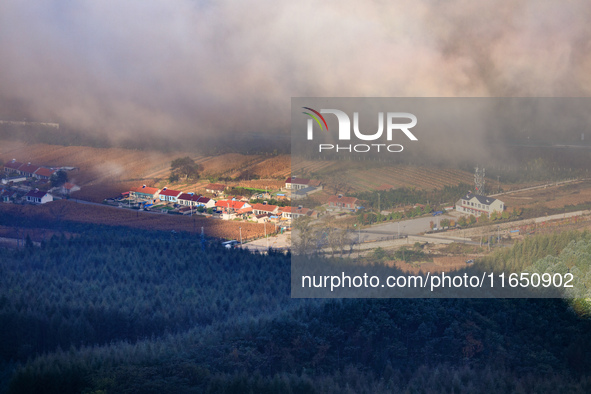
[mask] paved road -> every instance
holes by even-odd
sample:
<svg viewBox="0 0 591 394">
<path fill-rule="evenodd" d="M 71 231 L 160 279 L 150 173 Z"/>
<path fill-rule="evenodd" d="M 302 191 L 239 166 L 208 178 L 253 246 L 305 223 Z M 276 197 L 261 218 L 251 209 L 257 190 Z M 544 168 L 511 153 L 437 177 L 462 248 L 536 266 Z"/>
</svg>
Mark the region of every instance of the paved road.
<svg viewBox="0 0 591 394">
<path fill-rule="evenodd" d="M 246 249 L 253 251 L 267 251 L 267 246 L 273 249 L 286 250 L 291 247 L 291 232 L 287 232 L 274 236 L 269 236 L 268 239 L 263 238 L 243 244 L 241 248 Z"/>
<path fill-rule="evenodd" d="M 398 222 L 391 222 L 370 227 L 360 231 L 361 241 L 376 240 L 391 237 L 397 237 L 400 231 L 400 236 L 407 235 L 416 235 L 430 230 L 430 224 L 432 220 L 436 225 L 444 218 L 455 220 L 455 217 L 448 214 L 443 214 L 443 215 L 423 217 L 415 219 L 411 219 Z"/>
</svg>

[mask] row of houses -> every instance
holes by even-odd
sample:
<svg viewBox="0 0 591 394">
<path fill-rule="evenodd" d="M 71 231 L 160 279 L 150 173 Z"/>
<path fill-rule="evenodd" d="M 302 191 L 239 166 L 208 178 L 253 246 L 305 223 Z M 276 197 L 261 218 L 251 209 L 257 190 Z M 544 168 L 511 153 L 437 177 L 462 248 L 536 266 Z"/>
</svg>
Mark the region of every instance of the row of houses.
<svg viewBox="0 0 591 394">
<path fill-rule="evenodd" d="M 206 208 L 213 208 L 215 205 L 215 201 L 207 197 L 190 193 L 166 188 L 160 189 L 144 185 L 130 190 L 129 196 L 139 202 L 156 203 L 168 203 L 177 204 L 189 207 L 198 207 L 202 206 Z"/>
<path fill-rule="evenodd" d="M 15 190 L 9 189 L 0 190 L 0 201 L 4 203 L 15 203 L 21 201 L 33 204 L 44 204 L 50 202 L 54 200 L 54 196 L 50 193 L 45 191 L 41 191 L 37 189 L 31 190 L 29 191 L 21 197 L 19 197 L 19 193 Z"/>
<path fill-rule="evenodd" d="M 49 182 L 52 176 L 59 171 L 68 171 L 75 170 L 75 167 L 66 167 L 52 168 L 45 166 L 36 165 L 29 162 L 25 164 L 12 159 L 12 160 L 4 164 L 0 183 L 9 187 L 20 184 L 29 182 L 28 187 L 21 188 L 27 191 L 37 188 L 47 189 L 50 187 L 45 187 Z M 80 187 L 70 182 L 66 182 L 61 186 L 50 189 L 50 192 L 59 195 L 68 195 L 73 192 L 80 190 Z M 48 199 L 43 199 L 43 203 L 47 200 Z"/>
<path fill-rule="evenodd" d="M 261 203 L 250 204 L 249 202 L 234 200 L 220 200 L 215 203 L 216 208 L 216 212 L 220 213 L 224 219 L 229 219 L 240 218 L 254 220 L 258 222 L 273 221 L 290 221 L 304 216 L 315 218 L 319 216 L 318 212 L 311 209 L 300 206 L 296 207 L 288 206 L 281 207 L 276 205 Z"/>
<path fill-rule="evenodd" d="M 29 178 L 33 178 L 49 180 L 51 177 L 57 170 L 48 167 L 35 165 L 30 163 L 22 163 L 17 161 L 14 159 L 4 165 L 4 173 L 8 176 L 14 175 L 18 175 L 23 176 Z"/>
<path fill-rule="evenodd" d="M 224 219 L 234 219 L 239 218 L 253 220 L 260 222 L 278 220 L 290 220 L 303 216 L 318 217 L 318 213 L 310 209 L 302 207 L 293 207 L 289 206 L 285 207 L 264 203 L 260 203 L 250 204 L 248 198 L 243 196 L 238 196 L 228 197 L 222 200 L 216 200 L 200 195 L 166 188 L 160 189 L 144 185 L 130 190 L 129 196 L 139 202 L 152 203 L 170 203 L 179 206 L 180 213 L 187 213 L 197 207 L 211 208 Z"/>
</svg>

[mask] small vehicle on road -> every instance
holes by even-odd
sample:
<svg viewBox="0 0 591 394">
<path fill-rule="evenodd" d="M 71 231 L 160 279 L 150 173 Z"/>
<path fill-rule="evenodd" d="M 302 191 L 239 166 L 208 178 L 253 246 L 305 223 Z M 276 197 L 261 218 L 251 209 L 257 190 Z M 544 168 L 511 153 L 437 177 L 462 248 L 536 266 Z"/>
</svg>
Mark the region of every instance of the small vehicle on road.
<svg viewBox="0 0 591 394">
<path fill-rule="evenodd" d="M 222 242 L 222 246 L 223 246 L 228 249 L 231 249 L 239 245 L 239 241 L 235 240 L 232 240 L 228 241 Z"/>
</svg>

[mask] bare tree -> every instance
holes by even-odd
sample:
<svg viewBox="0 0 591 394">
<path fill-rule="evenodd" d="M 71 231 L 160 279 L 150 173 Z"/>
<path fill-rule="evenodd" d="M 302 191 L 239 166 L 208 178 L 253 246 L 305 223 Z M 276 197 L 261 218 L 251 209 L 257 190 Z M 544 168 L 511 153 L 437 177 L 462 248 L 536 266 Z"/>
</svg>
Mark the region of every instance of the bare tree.
<svg viewBox="0 0 591 394">
<path fill-rule="evenodd" d="M 293 220 L 292 245 L 296 254 L 308 254 L 316 250 L 317 246 L 317 237 L 318 239 L 316 228 L 312 224 L 312 219 L 309 217 L 301 217 Z"/>
<path fill-rule="evenodd" d="M 352 186 L 340 175 L 331 176 L 327 182 L 327 186 L 333 191 L 335 195 L 341 194 L 345 195 L 352 190 Z"/>
</svg>

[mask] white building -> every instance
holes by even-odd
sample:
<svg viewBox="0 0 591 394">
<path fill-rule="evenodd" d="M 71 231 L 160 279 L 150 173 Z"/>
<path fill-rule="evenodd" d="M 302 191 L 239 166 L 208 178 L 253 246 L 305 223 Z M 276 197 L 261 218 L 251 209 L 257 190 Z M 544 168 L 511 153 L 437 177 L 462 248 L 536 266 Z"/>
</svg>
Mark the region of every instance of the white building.
<svg viewBox="0 0 591 394">
<path fill-rule="evenodd" d="M 469 193 L 456 202 L 456 211 L 464 214 L 478 216 L 482 214 L 487 214 L 489 217 L 494 212 L 502 213 L 505 207 L 504 203 L 501 201 L 492 197 L 477 195 Z"/>
<path fill-rule="evenodd" d="M 285 188 L 289 190 L 298 190 L 303 189 L 308 187 L 310 183 L 310 179 L 300 178 L 295 177 L 291 177 L 286 179 L 285 184 Z"/>
<path fill-rule="evenodd" d="M 25 196 L 27 202 L 37 204 L 45 204 L 45 203 L 53 201 L 53 196 L 49 193 L 43 191 L 35 190 L 30 190 Z"/>
</svg>

